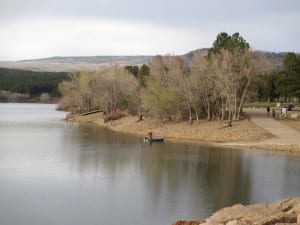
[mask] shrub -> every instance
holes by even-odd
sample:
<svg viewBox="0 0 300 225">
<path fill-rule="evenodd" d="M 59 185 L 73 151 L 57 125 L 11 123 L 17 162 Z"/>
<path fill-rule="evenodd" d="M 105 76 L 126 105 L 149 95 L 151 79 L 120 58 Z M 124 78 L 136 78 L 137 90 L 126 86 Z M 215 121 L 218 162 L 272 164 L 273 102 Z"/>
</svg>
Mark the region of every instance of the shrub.
<svg viewBox="0 0 300 225">
<path fill-rule="evenodd" d="M 118 110 L 115 110 L 109 113 L 104 116 L 104 121 L 105 123 L 110 121 L 113 120 L 117 120 L 123 117 L 124 116 L 126 115 L 121 111 L 117 109 Z"/>
<path fill-rule="evenodd" d="M 46 102 L 50 100 L 50 95 L 47 93 L 42 93 L 39 98 L 40 100 L 41 101 Z"/>
</svg>

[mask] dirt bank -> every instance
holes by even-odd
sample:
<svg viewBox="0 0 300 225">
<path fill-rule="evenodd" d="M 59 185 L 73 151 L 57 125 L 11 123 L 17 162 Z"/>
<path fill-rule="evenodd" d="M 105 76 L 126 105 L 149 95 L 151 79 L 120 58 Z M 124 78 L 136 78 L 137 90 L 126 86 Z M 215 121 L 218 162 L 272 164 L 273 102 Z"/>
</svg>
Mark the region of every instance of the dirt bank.
<svg viewBox="0 0 300 225">
<path fill-rule="evenodd" d="M 128 115 L 118 120 L 105 123 L 103 117 L 102 113 L 89 114 L 91 115 L 82 116 L 78 115 L 69 117 L 67 121 L 84 122 L 93 122 L 116 131 L 138 135 L 144 137 L 149 131 L 153 132 L 154 136 L 163 136 L 169 140 L 173 140 L 188 141 L 206 143 L 223 143 L 241 141 L 246 142 L 264 140 L 274 136 L 251 121 L 246 120 L 233 122 L 231 127 L 228 127 L 226 122 L 222 121 L 211 121 L 201 120 L 198 124 L 195 122 L 191 125 L 186 122 L 162 122 L 162 121 L 150 118 L 144 118 L 143 121 L 137 122 L 137 117 Z"/>
<path fill-rule="evenodd" d="M 153 132 L 154 136 L 164 136 L 166 140 L 175 141 L 192 142 L 210 144 L 221 146 L 244 148 L 264 149 L 287 152 L 300 152 L 300 133 L 291 128 L 279 126 L 280 122 L 267 118 L 263 118 L 255 115 L 251 116 L 252 120 L 234 121 L 231 127 L 228 127 L 226 122 L 222 121 L 210 121 L 202 120 L 198 123 L 194 122 L 192 125 L 186 122 L 162 122 L 162 121 L 146 117 L 141 121 L 137 123 L 138 117 L 136 116 L 130 116 L 128 115 L 118 120 L 112 121 L 105 123 L 103 117 L 103 113 L 95 113 L 87 115 L 81 115 L 69 116 L 66 120 L 77 122 L 92 122 L 115 131 L 133 134 L 145 137 L 149 131 Z"/>
</svg>

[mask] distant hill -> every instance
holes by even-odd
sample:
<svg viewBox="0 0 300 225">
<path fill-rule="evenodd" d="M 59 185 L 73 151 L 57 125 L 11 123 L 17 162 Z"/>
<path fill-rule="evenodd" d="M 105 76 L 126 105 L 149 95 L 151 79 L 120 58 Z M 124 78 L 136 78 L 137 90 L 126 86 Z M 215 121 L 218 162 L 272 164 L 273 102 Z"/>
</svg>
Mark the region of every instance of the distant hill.
<svg viewBox="0 0 300 225">
<path fill-rule="evenodd" d="M 4 68 L 21 69 L 35 71 L 63 72 L 77 71 L 82 70 L 94 71 L 97 70 L 102 69 L 108 66 L 112 63 L 118 64 L 122 66 L 131 65 L 140 65 L 149 63 L 153 56 L 79 56 L 77 57 L 55 57 L 39 59 L 18 61 L 0 61 L 0 67 Z M 282 68 L 282 62 L 287 52 L 276 53 L 274 52 L 265 52 L 270 59 L 276 64 L 278 68 Z M 197 54 L 207 54 L 208 48 L 204 48 L 202 49 L 198 49 L 187 53 L 182 56 L 186 63 L 192 62 L 193 57 Z"/>
<path fill-rule="evenodd" d="M 106 67 L 112 63 L 116 63 L 122 66 L 129 65 L 138 65 L 147 64 L 152 58 L 152 56 L 80 56 L 78 57 L 55 57 L 39 59 L 18 61 L 0 61 L 0 67 L 5 68 L 17 69 L 21 69 L 35 71 L 63 72 L 77 71 L 82 70 L 95 71 Z"/>
<path fill-rule="evenodd" d="M 254 51 L 254 53 L 265 53 L 269 59 L 273 61 L 277 68 L 282 68 L 283 64 L 283 60 L 288 52 L 280 52 L 278 53 L 274 52 L 260 51 L 256 50 L 258 51 Z M 183 54 L 183 58 L 187 61 L 191 61 L 195 55 L 200 54 L 205 55 L 207 54 L 209 49 L 208 48 L 204 48 L 202 49 L 198 49 L 190 52 L 184 55 Z M 297 52 L 296 54 L 298 54 Z"/>
</svg>

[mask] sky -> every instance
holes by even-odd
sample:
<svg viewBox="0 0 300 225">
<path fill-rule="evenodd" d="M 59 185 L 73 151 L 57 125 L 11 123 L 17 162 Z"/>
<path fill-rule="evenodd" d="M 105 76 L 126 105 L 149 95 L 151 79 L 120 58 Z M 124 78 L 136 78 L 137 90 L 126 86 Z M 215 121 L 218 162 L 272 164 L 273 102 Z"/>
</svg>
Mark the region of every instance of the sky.
<svg viewBox="0 0 300 225">
<path fill-rule="evenodd" d="M 176 0 L 29 0 L 0 0 L 0 61 L 32 59 L 56 56 L 84 56 L 107 55 L 129 55 L 184 54 L 195 49 L 211 47 L 218 33 L 223 32 L 230 34 L 239 32 L 250 45 L 252 49 L 278 52 L 287 51 L 300 52 L 300 0 Z"/>
</svg>

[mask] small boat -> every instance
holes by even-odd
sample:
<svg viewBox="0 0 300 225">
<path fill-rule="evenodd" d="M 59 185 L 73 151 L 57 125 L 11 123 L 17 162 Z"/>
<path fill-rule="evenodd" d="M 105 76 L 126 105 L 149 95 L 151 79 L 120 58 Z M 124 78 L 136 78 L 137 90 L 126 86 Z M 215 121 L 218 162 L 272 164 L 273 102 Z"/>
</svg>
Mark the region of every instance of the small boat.
<svg viewBox="0 0 300 225">
<path fill-rule="evenodd" d="M 164 141 L 164 137 L 152 137 L 154 138 L 145 137 L 144 140 L 144 142 L 163 142 Z"/>
</svg>

